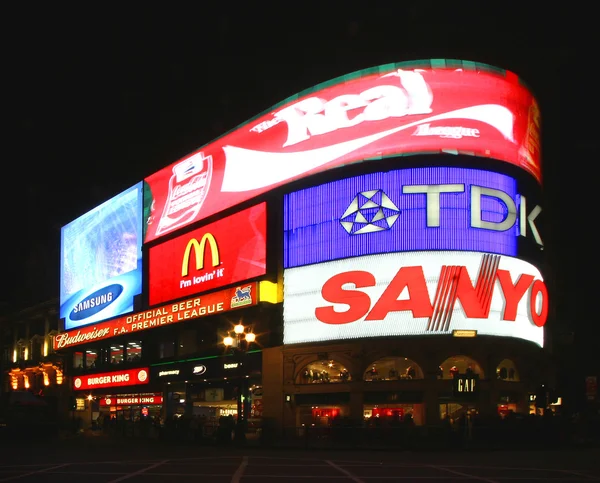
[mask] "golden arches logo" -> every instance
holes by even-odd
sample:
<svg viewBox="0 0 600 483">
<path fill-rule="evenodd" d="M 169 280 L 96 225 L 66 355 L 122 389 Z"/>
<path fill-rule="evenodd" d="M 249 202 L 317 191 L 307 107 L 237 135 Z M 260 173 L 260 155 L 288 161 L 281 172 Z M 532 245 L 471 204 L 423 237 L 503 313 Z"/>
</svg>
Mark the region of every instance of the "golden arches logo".
<svg viewBox="0 0 600 483">
<path fill-rule="evenodd" d="M 199 242 L 195 237 L 189 240 L 184 253 L 182 265 L 182 269 L 181 273 L 183 278 L 189 275 L 189 260 L 192 248 L 195 250 L 196 270 L 202 270 L 204 267 L 204 259 L 207 241 L 211 251 L 211 261 L 213 268 L 220 264 L 220 255 L 215 237 L 210 233 L 205 233 Z"/>
</svg>

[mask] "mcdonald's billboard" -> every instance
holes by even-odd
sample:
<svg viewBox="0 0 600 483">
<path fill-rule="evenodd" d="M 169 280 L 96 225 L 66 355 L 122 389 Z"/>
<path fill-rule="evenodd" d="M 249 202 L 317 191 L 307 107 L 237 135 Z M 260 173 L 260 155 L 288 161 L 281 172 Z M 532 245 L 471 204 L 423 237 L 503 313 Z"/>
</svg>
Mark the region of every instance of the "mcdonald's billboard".
<svg viewBox="0 0 600 483">
<path fill-rule="evenodd" d="M 255 206 L 151 248 L 149 252 L 149 304 L 154 305 L 214 289 L 264 275 L 266 271 L 266 202 Z"/>
</svg>

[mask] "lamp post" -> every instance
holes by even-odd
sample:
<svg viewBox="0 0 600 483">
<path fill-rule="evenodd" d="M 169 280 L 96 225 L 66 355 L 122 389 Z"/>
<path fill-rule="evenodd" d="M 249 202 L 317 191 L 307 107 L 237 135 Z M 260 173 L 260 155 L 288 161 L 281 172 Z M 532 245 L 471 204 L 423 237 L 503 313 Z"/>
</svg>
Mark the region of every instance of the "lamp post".
<svg viewBox="0 0 600 483">
<path fill-rule="evenodd" d="M 237 370 L 239 381 L 237 399 L 237 421 L 236 423 L 234 437 L 237 442 L 244 442 L 246 438 L 246 434 L 248 415 L 250 411 L 249 390 L 249 386 L 248 381 L 249 375 L 243 364 L 246 354 L 251 344 L 256 341 L 256 336 L 252 331 L 251 327 L 246 327 L 239 322 L 234 328 L 234 337 L 229 334 L 222 340 L 226 348 L 234 351 L 238 365 Z"/>
<path fill-rule="evenodd" d="M 93 423 L 93 395 L 90 393 L 87 397 L 90 413 L 90 429 L 93 429 L 94 424 Z"/>
</svg>

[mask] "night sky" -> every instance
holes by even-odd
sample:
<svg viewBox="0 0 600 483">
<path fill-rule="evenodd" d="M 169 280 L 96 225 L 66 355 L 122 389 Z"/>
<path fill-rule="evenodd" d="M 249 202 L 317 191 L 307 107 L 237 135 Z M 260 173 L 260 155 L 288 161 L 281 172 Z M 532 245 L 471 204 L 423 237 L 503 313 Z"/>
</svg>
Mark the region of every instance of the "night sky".
<svg viewBox="0 0 600 483">
<path fill-rule="evenodd" d="M 595 236 L 589 207 L 598 190 L 592 171 L 598 156 L 591 148 L 597 132 L 593 103 L 597 105 L 590 32 L 579 18 L 576 24 L 565 11 L 546 12 L 523 6 L 524 2 L 484 7 L 451 2 L 373 2 L 325 2 L 271 2 L 286 8 L 268 9 L 269 2 L 201 2 L 213 6 L 181 11 L 158 9 L 83 11 L 23 11 L 6 16 L 3 68 L 5 116 L 2 195 L 3 270 L 0 312 L 8 312 L 58 296 L 60 227 L 137 182 L 293 94 L 334 77 L 382 64 L 429 58 L 452 58 L 483 62 L 514 71 L 526 81 L 540 102 L 542 119 L 545 214 L 553 223 L 543 236 L 552 270 L 554 292 L 551 302 L 561 324 L 570 330 L 584 328 L 599 334 L 588 272 L 595 269 Z"/>
</svg>

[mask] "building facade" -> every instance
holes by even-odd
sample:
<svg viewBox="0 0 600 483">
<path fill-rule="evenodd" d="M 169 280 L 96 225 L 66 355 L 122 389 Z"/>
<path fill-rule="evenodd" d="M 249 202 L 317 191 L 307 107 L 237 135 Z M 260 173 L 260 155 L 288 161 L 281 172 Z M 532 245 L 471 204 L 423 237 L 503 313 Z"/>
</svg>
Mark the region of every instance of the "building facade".
<svg viewBox="0 0 600 483">
<path fill-rule="evenodd" d="M 304 91 L 140 182 L 62 229 L 60 318 L 66 329 L 54 338 L 54 348 L 66 357 L 70 389 L 92 421 L 201 418 L 207 429 L 230 416 L 258 425 L 267 418 L 278 428 L 334 424 L 338 419 L 366 425 L 389 421 L 431 425 L 476 414 L 500 416 L 538 411 L 533 402 L 540 387 L 552 383 L 545 326 L 551 315 L 543 258 L 544 220 L 538 103 L 515 74 L 482 64 L 448 59 L 382 66 L 348 75 Z"/>
<path fill-rule="evenodd" d="M 28 401 L 33 399 L 25 396 L 34 395 L 40 403 L 44 403 L 52 409 L 51 413 L 59 419 L 67 417 L 70 391 L 65 378 L 65 362 L 62 355 L 57 353 L 53 348 L 54 338 L 59 332 L 59 320 L 57 312 L 57 300 L 50 300 L 0 318 L 0 328 L 2 335 L 2 397 L 5 402 Z"/>
</svg>

